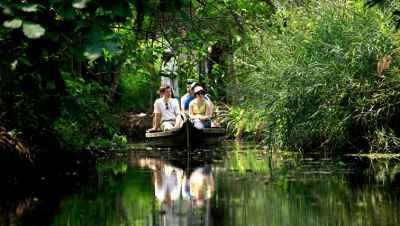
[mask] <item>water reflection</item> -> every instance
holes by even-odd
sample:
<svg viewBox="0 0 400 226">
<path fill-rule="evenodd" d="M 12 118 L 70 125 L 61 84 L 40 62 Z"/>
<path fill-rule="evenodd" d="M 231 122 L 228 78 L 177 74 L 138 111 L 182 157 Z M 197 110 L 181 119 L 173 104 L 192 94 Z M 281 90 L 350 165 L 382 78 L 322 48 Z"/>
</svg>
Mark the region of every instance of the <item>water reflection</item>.
<svg viewBox="0 0 400 226">
<path fill-rule="evenodd" d="M 215 181 L 211 166 L 198 167 L 192 171 L 187 168 L 186 172 L 182 169 L 171 165 L 161 160 L 145 158 L 138 161 L 140 167 L 151 169 L 153 174 L 154 193 L 160 205 L 160 225 L 177 225 L 182 226 L 193 225 L 189 222 L 197 222 L 197 225 L 209 225 L 210 200 L 215 190 Z M 195 211 L 200 209 L 200 211 Z"/>
<path fill-rule="evenodd" d="M 108 226 L 115 225 L 138 226 L 240 226 L 247 225 L 264 226 L 300 226 L 341 225 L 362 226 L 366 225 L 395 226 L 400 225 L 400 189 L 399 185 L 400 161 L 396 159 L 384 160 L 373 160 L 353 157 L 337 158 L 331 156 L 280 152 L 271 153 L 265 150 L 242 146 L 235 146 L 216 162 L 204 161 L 204 158 L 194 154 L 188 159 L 186 153 L 166 153 L 132 152 L 127 156 L 98 162 L 96 173 L 90 181 L 67 195 L 60 195 L 59 188 L 41 187 L 39 195 L 28 194 L 12 200 L 0 196 L 0 225 L 35 225 L 46 226 L 85 225 Z"/>
<path fill-rule="evenodd" d="M 205 167 L 201 167 L 194 170 L 191 174 L 189 180 L 186 184 L 185 189 L 186 199 L 190 200 L 196 207 L 200 207 L 204 205 L 204 203 L 210 200 L 215 190 L 215 180 L 212 171 L 211 166 L 207 166 Z"/>
</svg>

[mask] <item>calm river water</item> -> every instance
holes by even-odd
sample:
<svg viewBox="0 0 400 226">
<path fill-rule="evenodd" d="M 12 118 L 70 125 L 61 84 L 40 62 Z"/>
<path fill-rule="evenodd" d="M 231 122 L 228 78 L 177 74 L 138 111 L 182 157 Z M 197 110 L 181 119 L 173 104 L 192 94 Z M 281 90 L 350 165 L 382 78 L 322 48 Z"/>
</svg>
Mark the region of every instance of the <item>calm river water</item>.
<svg viewBox="0 0 400 226">
<path fill-rule="evenodd" d="M 61 192 L 57 186 L 43 187 L 19 199 L 11 199 L 0 203 L 0 225 L 105 226 L 201 226 L 326 226 L 354 225 L 365 226 L 371 225 L 388 226 L 400 226 L 400 159 L 377 160 L 348 156 L 334 157 L 322 154 L 308 154 L 281 152 L 269 152 L 262 148 L 257 148 L 251 145 L 228 144 L 212 150 L 198 150 L 188 153 L 182 150 L 152 151 L 134 151 L 120 154 L 117 158 L 97 161 L 96 169 L 87 181 Z"/>
</svg>

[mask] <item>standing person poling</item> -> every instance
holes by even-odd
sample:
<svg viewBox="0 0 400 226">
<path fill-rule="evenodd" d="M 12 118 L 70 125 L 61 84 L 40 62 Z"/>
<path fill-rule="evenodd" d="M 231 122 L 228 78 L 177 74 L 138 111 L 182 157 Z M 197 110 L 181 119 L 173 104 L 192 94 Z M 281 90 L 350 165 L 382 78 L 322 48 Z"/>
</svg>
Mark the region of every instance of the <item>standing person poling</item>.
<svg viewBox="0 0 400 226">
<path fill-rule="evenodd" d="M 180 114 L 179 104 L 177 99 L 171 97 L 172 91 L 169 86 L 165 86 L 160 88 L 160 95 L 161 97 L 156 100 L 154 104 L 153 121 L 153 127 L 147 131 L 149 132 L 162 130 L 163 131 L 169 130 L 180 127 Z"/>
<path fill-rule="evenodd" d="M 174 54 L 172 49 L 171 48 L 167 48 L 166 50 L 165 48 L 162 58 L 162 63 L 160 71 L 161 81 L 161 86 L 170 86 L 172 90 L 172 94 L 176 97 L 179 97 L 178 74 L 178 63 L 176 54 Z"/>
<path fill-rule="evenodd" d="M 205 93 L 204 89 L 200 86 L 196 86 L 193 90 L 193 93 L 195 97 L 195 99 L 190 102 L 189 107 L 189 115 L 194 126 L 199 129 L 208 128 L 212 127 L 211 126 L 211 119 L 212 111 L 211 113 L 212 108 L 210 103 L 204 98 Z"/>
</svg>

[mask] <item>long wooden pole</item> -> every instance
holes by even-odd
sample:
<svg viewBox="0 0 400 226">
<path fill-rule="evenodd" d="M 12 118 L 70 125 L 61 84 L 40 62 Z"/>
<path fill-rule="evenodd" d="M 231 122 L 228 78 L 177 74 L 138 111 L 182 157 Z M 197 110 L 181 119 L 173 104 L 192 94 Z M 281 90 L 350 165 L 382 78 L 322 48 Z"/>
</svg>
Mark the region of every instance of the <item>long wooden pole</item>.
<svg viewBox="0 0 400 226">
<path fill-rule="evenodd" d="M 190 131 L 190 127 L 189 123 L 191 122 L 187 119 L 186 120 L 186 136 L 187 146 L 187 150 L 190 151 L 190 134 L 191 136 Z"/>
</svg>

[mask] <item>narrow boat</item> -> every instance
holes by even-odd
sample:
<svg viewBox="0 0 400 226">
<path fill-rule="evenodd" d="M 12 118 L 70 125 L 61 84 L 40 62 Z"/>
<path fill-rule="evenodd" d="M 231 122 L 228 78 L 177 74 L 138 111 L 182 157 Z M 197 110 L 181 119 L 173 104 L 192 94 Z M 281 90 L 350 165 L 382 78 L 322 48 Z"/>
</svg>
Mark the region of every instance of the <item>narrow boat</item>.
<svg viewBox="0 0 400 226">
<path fill-rule="evenodd" d="M 175 130 L 163 131 L 150 132 L 146 132 L 145 137 L 146 137 L 146 141 L 150 146 L 163 147 L 186 147 L 190 144 L 190 147 L 194 147 L 209 146 L 223 141 L 226 137 L 225 128 L 210 128 L 198 129 L 194 127 L 192 123 L 186 121 L 181 128 Z"/>
</svg>

